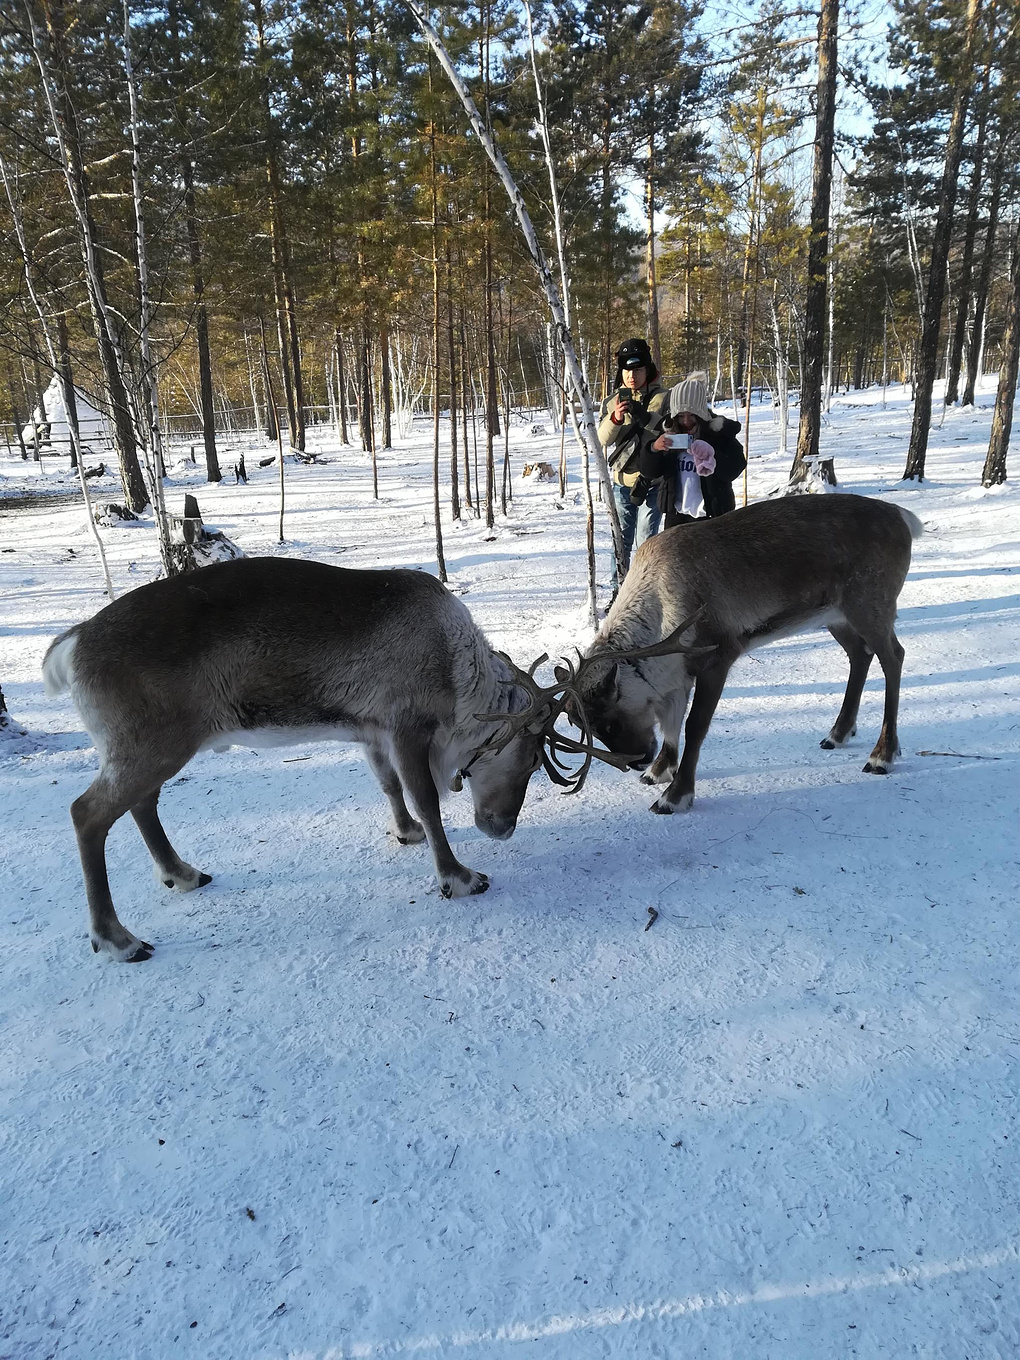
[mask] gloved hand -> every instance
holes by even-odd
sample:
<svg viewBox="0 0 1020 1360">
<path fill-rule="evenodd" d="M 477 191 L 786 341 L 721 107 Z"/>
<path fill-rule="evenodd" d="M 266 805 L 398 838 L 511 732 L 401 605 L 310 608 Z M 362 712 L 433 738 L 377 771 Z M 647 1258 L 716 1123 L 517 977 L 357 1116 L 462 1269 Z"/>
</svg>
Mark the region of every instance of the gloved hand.
<svg viewBox="0 0 1020 1360">
<path fill-rule="evenodd" d="M 694 459 L 696 470 L 699 476 L 708 476 L 715 472 L 715 452 L 711 445 L 701 439 L 693 439 L 690 443 L 690 452 Z"/>
</svg>

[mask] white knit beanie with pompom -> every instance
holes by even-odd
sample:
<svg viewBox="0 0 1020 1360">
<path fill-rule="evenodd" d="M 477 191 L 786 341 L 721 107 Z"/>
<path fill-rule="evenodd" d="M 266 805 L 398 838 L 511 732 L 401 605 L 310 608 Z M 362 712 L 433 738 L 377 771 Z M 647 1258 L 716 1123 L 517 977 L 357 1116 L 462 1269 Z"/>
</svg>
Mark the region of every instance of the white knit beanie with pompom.
<svg viewBox="0 0 1020 1360">
<path fill-rule="evenodd" d="M 702 422 L 706 424 L 711 420 L 711 412 L 708 405 L 707 374 L 703 372 L 696 372 L 675 385 L 670 391 L 669 412 L 671 416 L 687 413 L 693 414 Z"/>
</svg>

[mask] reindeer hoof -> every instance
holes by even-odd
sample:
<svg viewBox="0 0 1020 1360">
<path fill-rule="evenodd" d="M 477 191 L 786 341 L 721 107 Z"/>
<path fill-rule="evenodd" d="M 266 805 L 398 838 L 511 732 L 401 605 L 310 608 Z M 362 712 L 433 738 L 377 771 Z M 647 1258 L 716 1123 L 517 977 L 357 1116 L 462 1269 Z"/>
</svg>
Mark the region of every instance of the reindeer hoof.
<svg viewBox="0 0 1020 1360">
<path fill-rule="evenodd" d="M 640 775 L 640 782 L 646 785 L 653 786 L 671 783 L 676 773 L 675 769 L 671 770 L 665 770 L 660 773 L 655 772 L 654 769 L 651 769 Z"/>
<path fill-rule="evenodd" d="M 416 823 L 410 826 L 399 829 L 392 828 L 391 833 L 400 845 L 415 845 L 424 842 L 426 838 L 424 829 L 420 824 Z"/>
<path fill-rule="evenodd" d="M 891 762 L 886 762 L 876 758 L 871 757 L 862 769 L 863 772 L 875 774 L 888 774 Z"/>
<path fill-rule="evenodd" d="M 182 864 L 182 872 L 173 874 L 165 874 L 157 868 L 156 876 L 162 885 L 171 890 L 182 893 L 190 892 L 211 882 L 212 876 L 202 872 L 190 865 Z"/>
<path fill-rule="evenodd" d="M 831 730 L 827 737 L 820 742 L 821 748 L 829 750 L 840 748 L 844 745 L 857 734 L 857 728 L 855 724 L 842 738 L 838 737 L 836 731 L 835 727 Z"/>
<path fill-rule="evenodd" d="M 651 812 L 661 815 L 671 815 L 675 812 L 675 808 L 661 799 L 657 799 L 650 807 Z"/>
<path fill-rule="evenodd" d="M 476 895 L 487 891 L 489 884 L 488 875 L 464 869 L 464 877 L 442 879 L 439 886 L 441 895 L 446 898 L 461 897 L 469 895 Z"/>
<path fill-rule="evenodd" d="M 136 963 L 148 961 L 154 953 L 154 948 L 150 943 L 139 940 L 128 932 L 123 930 L 124 942 L 117 945 L 111 940 L 100 937 L 91 937 L 90 941 L 94 953 L 106 953 L 118 963 Z"/>
</svg>

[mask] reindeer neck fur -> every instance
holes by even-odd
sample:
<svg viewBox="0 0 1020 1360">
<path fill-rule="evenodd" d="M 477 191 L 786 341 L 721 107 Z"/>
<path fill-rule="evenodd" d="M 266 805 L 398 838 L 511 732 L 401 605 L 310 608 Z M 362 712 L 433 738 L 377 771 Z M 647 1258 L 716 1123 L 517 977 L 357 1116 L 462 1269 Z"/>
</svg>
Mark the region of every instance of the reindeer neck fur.
<svg viewBox="0 0 1020 1360">
<path fill-rule="evenodd" d="M 510 668 L 493 650 L 482 632 L 468 617 L 469 632 L 466 628 L 453 653 L 453 691 L 456 696 L 455 707 L 449 725 L 437 732 L 433 740 L 430 763 L 438 787 L 445 790 L 455 774 L 466 766 L 483 745 L 498 734 L 499 723 L 479 722 L 476 715 L 480 713 L 517 713 L 527 707 L 528 697 L 525 691 L 514 682 Z"/>
<path fill-rule="evenodd" d="M 628 574 L 620 593 L 588 651 L 589 656 L 654 646 L 680 620 L 670 602 L 661 599 L 651 580 L 641 580 L 640 561 Z M 618 663 L 618 681 L 622 699 L 637 700 L 651 695 L 657 697 L 670 691 L 676 684 L 677 667 L 685 664 L 682 655 L 637 659 L 621 659 Z M 599 666 L 593 677 L 592 684 L 605 672 Z"/>
</svg>

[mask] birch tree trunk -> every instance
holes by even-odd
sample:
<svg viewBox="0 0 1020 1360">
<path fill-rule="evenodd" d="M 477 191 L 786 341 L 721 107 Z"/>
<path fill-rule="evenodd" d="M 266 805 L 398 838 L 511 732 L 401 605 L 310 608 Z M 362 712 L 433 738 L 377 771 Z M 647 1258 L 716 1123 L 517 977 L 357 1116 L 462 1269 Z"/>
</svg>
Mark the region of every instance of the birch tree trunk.
<svg viewBox="0 0 1020 1360">
<path fill-rule="evenodd" d="M 621 582 L 626 571 L 623 538 L 612 492 L 612 484 L 605 455 L 597 435 L 597 421 L 591 396 L 579 365 L 560 295 L 521 194 L 503 156 L 486 130 L 470 95 L 459 76 L 438 34 L 415 4 L 410 3 L 410 8 L 458 95 L 476 134 L 497 171 L 514 208 L 554 321 L 572 385 L 582 408 L 582 449 L 594 459 L 604 491 Z"/>
<path fill-rule="evenodd" d="M 169 578 L 183 570 L 180 556 L 174 552 L 164 498 L 162 480 L 165 474 L 159 413 L 157 369 L 152 352 L 150 336 L 152 311 L 148 280 L 148 267 L 145 232 L 137 99 L 132 60 L 129 0 L 123 0 L 124 28 L 123 32 L 125 76 L 129 94 L 132 194 L 135 222 L 135 242 L 140 310 L 139 334 L 141 357 L 142 426 L 151 486 L 151 496 L 164 571 Z"/>
<path fill-rule="evenodd" d="M 65 21 L 63 0 L 41 0 L 53 62 L 52 68 L 31 7 L 25 8 L 30 27 L 31 42 L 59 152 L 62 171 L 74 213 L 87 286 L 87 291 L 115 433 L 123 491 L 128 506 L 138 514 L 150 502 L 138 458 L 136 434 L 127 385 L 127 371 L 111 322 L 97 232 L 91 211 L 89 180 L 82 151 L 76 111 L 71 97 L 63 42 Z"/>
<path fill-rule="evenodd" d="M 553 155 L 544 93 L 538 69 L 532 13 L 530 0 L 525 0 L 533 81 L 539 113 L 539 122 L 549 182 L 565 324 L 570 326 L 571 300 L 569 276 L 555 161 Z M 593 627 L 597 625 L 596 574 L 594 512 L 590 476 L 589 443 L 580 431 L 572 398 L 570 404 L 571 421 L 582 452 L 582 475 L 586 514 L 587 602 L 589 622 Z M 625 570 L 618 512 L 610 485 L 605 498 L 613 531 L 613 543 L 619 581 L 622 582 Z M 564 349 L 561 419 L 565 414 L 569 368 Z M 565 428 L 565 419 L 561 431 L 561 495 L 566 493 L 566 459 L 562 444 Z M 595 441 L 604 460 L 604 454 L 596 435 Z"/>
<path fill-rule="evenodd" d="M 10 208 L 17 242 L 22 259 L 26 286 L 38 317 L 53 372 L 62 371 L 53 346 L 44 310 L 35 287 L 32 265 L 19 202 L 15 196 L 5 161 L 0 154 L 0 176 Z M 97 547 L 108 596 L 111 601 L 116 598 L 103 544 L 96 525 L 84 473 L 84 467 L 72 384 L 70 406 L 67 410 L 69 433 L 72 447 L 73 465 L 76 469 L 86 511 L 87 522 Z M 66 346 L 66 329 L 61 316 L 61 324 Z M 12 406 L 13 418 L 17 424 L 18 417 Z M 23 441 L 21 456 L 25 456 Z M 13 382 L 11 387 L 13 403 Z M 65 390 L 65 408 L 67 399 Z"/>
</svg>

